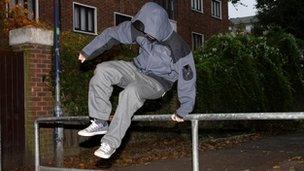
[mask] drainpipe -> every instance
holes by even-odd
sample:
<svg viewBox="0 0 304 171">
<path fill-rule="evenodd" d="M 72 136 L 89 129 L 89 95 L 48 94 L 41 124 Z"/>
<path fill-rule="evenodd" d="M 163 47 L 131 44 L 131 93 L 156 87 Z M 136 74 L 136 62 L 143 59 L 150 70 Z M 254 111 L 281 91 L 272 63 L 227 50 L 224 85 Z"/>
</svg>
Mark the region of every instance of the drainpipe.
<svg viewBox="0 0 304 171">
<path fill-rule="evenodd" d="M 54 60 L 55 80 L 55 99 L 54 116 L 57 117 L 62 117 L 62 112 L 60 98 L 60 47 L 60 0 L 54 0 L 54 56 L 55 60 Z M 62 166 L 63 164 L 63 128 L 61 127 L 57 127 L 54 131 L 54 139 L 55 161 L 57 166 Z"/>
</svg>

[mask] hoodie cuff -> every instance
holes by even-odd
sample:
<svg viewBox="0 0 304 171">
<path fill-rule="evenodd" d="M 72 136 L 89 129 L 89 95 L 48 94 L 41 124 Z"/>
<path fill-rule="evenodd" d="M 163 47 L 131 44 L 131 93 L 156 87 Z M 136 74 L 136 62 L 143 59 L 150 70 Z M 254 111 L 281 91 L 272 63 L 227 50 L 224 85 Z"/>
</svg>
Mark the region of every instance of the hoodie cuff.
<svg viewBox="0 0 304 171">
<path fill-rule="evenodd" d="M 87 60 L 91 59 L 90 58 L 90 56 L 82 50 L 81 49 L 80 54 L 82 54 L 86 59 Z"/>
<path fill-rule="evenodd" d="M 180 117 L 181 118 L 183 118 L 188 114 L 184 113 L 180 113 L 177 109 L 176 114 L 176 115 Z"/>
</svg>

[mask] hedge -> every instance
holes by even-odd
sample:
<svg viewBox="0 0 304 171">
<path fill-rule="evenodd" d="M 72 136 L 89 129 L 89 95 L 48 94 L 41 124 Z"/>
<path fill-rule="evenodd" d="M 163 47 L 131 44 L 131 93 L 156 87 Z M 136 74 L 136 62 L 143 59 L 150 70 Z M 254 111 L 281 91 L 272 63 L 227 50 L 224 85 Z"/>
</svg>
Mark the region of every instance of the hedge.
<svg viewBox="0 0 304 171">
<path fill-rule="evenodd" d="M 292 36 L 279 33 L 279 35 L 273 36 L 269 32 L 269 36 L 262 37 L 227 34 L 219 34 L 209 39 L 205 44 L 204 48 L 198 51 L 194 52 L 198 76 L 197 85 L 197 98 L 194 112 L 202 113 L 209 112 L 247 112 L 290 111 L 295 109 L 296 94 L 303 89 L 303 69 L 299 64 L 299 58 L 300 50 Z M 93 74 L 94 67 L 99 63 L 106 60 L 118 59 L 129 60 L 136 56 L 137 47 L 129 46 L 120 46 L 108 51 L 96 59 L 81 65 L 77 60 L 79 51 L 92 39 L 92 37 L 71 33 L 64 33 L 62 36 L 62 65 L 61 86 L 62 100 L 65 113 L 72 115 L 88 115 L 87 102 L 87 94 L 89 81 Z M 178 106 L 176 94 L 176 84 L 174 88 L 163 98 L 159 100 L 148 101 L 140 111 L 140 114 L 155 113 L 173 113 Z M 117 99 L 120 89 L 115 87 L 112 99 L 114 110 L 117 103 Z"/>
</svg>

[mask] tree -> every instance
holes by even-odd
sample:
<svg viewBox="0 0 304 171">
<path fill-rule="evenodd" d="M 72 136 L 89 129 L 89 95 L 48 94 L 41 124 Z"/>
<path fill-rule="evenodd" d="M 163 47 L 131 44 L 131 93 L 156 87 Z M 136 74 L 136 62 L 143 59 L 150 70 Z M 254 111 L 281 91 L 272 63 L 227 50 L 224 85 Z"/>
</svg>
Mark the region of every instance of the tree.
<svg viewBox="0 0 304 171">
<path fill-rule="evenodd" d="M 299 38 L 304 39 L 304 1 L 302 0 L 257 0 L 257 4 L 256 6 L 258 11 L 258 15 L 257 16 L 262 27 L 263 26 L 269 26 L 276 25 L 282 27 L 283 29 Z"/>
</svg>

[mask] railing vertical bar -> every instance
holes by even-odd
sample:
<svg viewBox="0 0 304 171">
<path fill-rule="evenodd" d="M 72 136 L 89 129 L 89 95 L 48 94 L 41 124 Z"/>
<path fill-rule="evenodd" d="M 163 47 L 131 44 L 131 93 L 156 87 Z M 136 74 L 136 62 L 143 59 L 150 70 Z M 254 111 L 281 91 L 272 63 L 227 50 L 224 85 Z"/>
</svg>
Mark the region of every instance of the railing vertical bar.
<svg viewBox="0 0 304 171">
<path fill-rule="evenodd" d="M 34 123 L 35 135 L 35 171 L 39 171 L 40 163 L 40 157 L 39 153 L 40 155 L 39 148 L 39 124 L 37 121 Z"/>
<path fill-rule="evenodd" d="M 193 171 L 199 171 L 199 158 L 198 141 L 198 120 L 193 120 L 191 121 L 192 133 L 192 163 Z"/>
</svg>

